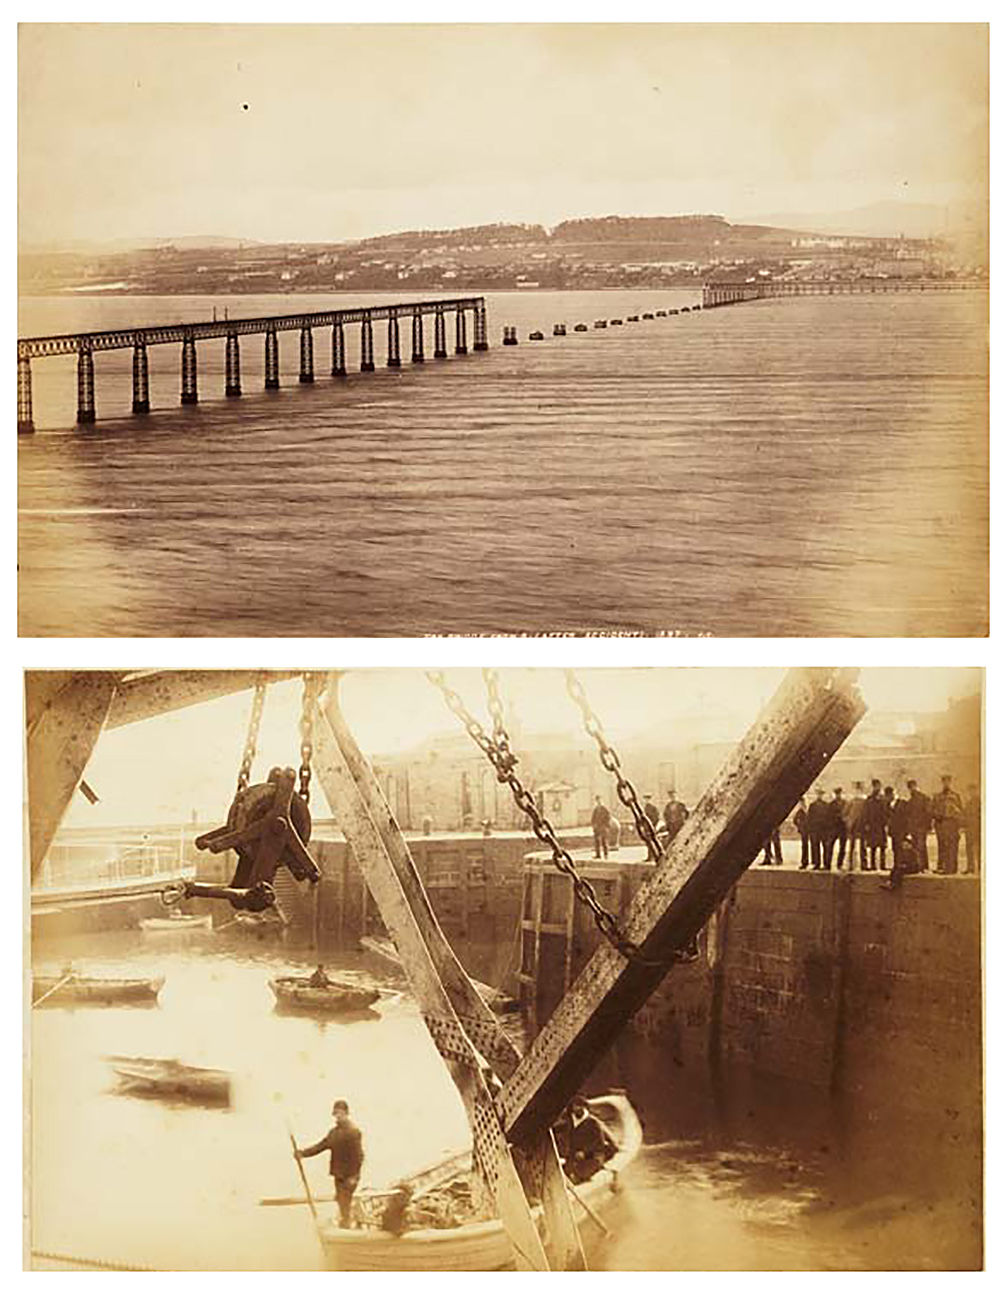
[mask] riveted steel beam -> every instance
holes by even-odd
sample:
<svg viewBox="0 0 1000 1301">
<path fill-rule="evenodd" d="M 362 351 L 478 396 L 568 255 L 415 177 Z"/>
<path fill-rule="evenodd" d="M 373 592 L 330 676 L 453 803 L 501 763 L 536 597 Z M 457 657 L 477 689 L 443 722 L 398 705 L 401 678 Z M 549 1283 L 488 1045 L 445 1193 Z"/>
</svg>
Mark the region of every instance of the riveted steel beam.
<svg viewBox="0 0 1000 1301">
<path fill-rule="evenodd" d="M 791 671 L 740 745 L 734 750 L 646 882 L 639 888 L 620 926 L 627 940 L 641 949 L 641 958 L 631 961 L 607 943 L 601 945 L 528 1050 L 515 1074 L 505 1083 L 500 1098 L 501 1117 L 508 1139 L 519 1145 L 551 1125 L 631 1017 L 642 1006 L 755 858 L 767 834 L 786 817 L 866 712 L 852 674 L 824 669 Z"/>
</svg>

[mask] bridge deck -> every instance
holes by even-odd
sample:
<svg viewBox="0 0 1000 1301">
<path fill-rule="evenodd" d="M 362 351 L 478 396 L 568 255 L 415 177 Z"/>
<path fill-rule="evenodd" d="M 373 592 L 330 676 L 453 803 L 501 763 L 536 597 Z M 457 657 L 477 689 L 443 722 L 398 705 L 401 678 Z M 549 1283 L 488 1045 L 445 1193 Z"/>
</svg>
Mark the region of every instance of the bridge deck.
<svg viewBox="0 0 1000 1301">
<path fill-rule="evenodd" d="M 282 331 L 309 327 L 352 323 L 454 311 L 481 311 L 486 303 L 482 296 L 347 308 L 316 312 L 305 312 L 246 318 L 132 327 L 84 333 L 18 338 L 18 359 L 128 348 L 140 342 L 149 345 L 192 340 Z"/>
</svg>

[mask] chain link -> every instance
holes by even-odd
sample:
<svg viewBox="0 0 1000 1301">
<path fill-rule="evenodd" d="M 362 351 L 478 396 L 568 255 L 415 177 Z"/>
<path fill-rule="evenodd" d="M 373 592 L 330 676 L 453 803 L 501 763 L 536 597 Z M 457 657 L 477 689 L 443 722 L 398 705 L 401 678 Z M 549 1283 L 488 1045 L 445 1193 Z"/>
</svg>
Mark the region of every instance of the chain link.
<svg viewBox="0 0 1000 1301">
<path fill-rule="evenodd" d="M 581 711 L 584 728 L 597 744 L 602 765 L 615 778 L 617 794 L 620 800 L 631 812 L 637 833 L 645 844 L 654 862 L 659 862 L 664 852 L 655 828 L 641 804 L 634 786 L 622 773 L 619 755 L 605 737 L 601 722 L 590 705 L 583 687 L 572 670 L 568 669 L 564 671 L 568 694 Z"/>
<path fill-rule="evenodd" d="M 256 753 L 257 741 L 263 710 L 267 686 L 266 678 L 262 672 L 257 680 L 249 725 L 240 768 L 238 774 L 236 792 L 238 796 L 249 787 L 250 775 Z"/>
<path fill-rule="evenodd" d="M 300 722 L 301 743 L 300 748 L 299 787 L 299 795 L 308 804 L 310 796 L 311 766 L 313 747 L 312 743 L 315 712 L 322 687 L 323 673 L 304 673 L 303 680 L 302 715 Z"/>
<path fill-rule="evenodd" d="M 443 673 L 428 671 L 425 676 L 442 694 L 448 707 L 463 724 L 470 736 L 495 768 L 498 781 L 510 788 L 515 804 L 530 821 L 535 836 L 550 849 L 554 866 L 570 878 L 575 896 L 593 914 L 598 930 L 627 960 L 645 965 L 660 966 L 666 964 L 644 960 L 639 948 L 622 933 L 616 917 L 601 904 L 590 882 L 580 875 L 572 855 L 559 841 L 554 827 L 538 808 L 531 793 L 525 788 L 513 770 L 517 760 L 510 750 L 508 737 L 503 722 L 497 675 L 494 670 L 484 670 L 494 727 L 494 737 L 489 736 L 480 723 L 470 714 L 460 696 L 446 683 Z"/>
</svg>

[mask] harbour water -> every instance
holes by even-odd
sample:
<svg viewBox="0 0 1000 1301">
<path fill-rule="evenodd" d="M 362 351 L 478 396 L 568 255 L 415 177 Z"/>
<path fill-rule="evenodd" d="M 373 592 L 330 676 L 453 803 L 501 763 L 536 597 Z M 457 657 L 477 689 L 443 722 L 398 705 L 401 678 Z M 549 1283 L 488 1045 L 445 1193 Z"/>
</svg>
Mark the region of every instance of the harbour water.
<svg viewBox="0 0 1000 1301">
<path fill-rule="evenodd" d="M 157 1009 L 68 1009 L 41 1006 L 31 1014 L 31 1243 L 35 1252 L 150 1268 L 307 1271 L 323 1268 L 308 1209 L 260 1207 L 260 1198 L 302 1195 L 289 1150 L 289 1126 L 302 1145 L 327 1131 L 332 1098 L 346 1096 L 366 1139 L 365 1184 L 382 1185 L 469 1143 L 464 1113 L 410 996 L 378 960 L 356 953 L 331 956 L 326 969 L 374 979 L 386 992 L 370 1015 L 326 1023 L 275 1013 L 268 978 L 310 967 L 314 955 L 282 951 L 229 930 L 179 942 L 120 932 L 41 943 L 34 956 L 36 970 L 57 970 L 70 958 L 88 972 L 167 977 Z M 922 1179 L 900 1159 L 880 1167 L 838 1126 L 828 1102 L 772 1080 L 752 1094 L 729 1095 L 650 1059 L 649 1053 L 621 1050 L 604 1064 L 596 1085 L 626 1087 L 643 1118 L 647 1147 L 627 1175 L 622 1195 L 606 1215 L 608 1237 L 589 1225 L 585 1238 L 591 1268 L 602 1270 L 816 1270 L 975 1268 L 981 1251 L 976 1198 L 944 1183 L 941 1164 L 925 1160 Z M 233 1103 L 229 1111 L 174 1105 L 117 1092 L 106 1054 L 171 1057 L 233 1073 Z M 312 1188 L 329 1193 L 325 1158 L 306 1162 Z M 59 1267 L 39 1257 L 38 1268 Z"/>
<path fill-rule="evenodd" d="M 96 354 L 97 425 L 75 430 L 75 358 L 44 359 L 33 363 L 36 435 L 19 439 L 19 630 L 24 635 L 390 635 L 578 632 L 732 635 L 980 635 L 987 631 L 988 485 L 986 295 L 974 292 L 773 300 L 575 334 L 572 325 L 695 303 L 696 291 L 488 294 L 491 352 L 411 367 L 405 329 L 401 371 L 384 370 L 385 330 L 376 330 L 376 374 L 359 375 L 356 332 L 348 332 L 350 377 L 330 379 L 329 330 L 316 332 L 316 384 L 298 385 L 298 335 L 281 335 L 281 391 L 263 392 L 263 336 L 242 341 L 243 399 L 224 400 L 224 339 L 198 345 L 200 406 L 179 406 L 179 348 L 150 349 L 150 417 L 131 416 L 131 352 Z M 368 294 L 245 298 L 64 297 L 21 301 L 19 334 L 30 335 L 150 323 L 321 309 L 402 298 Z M 499 347 L 504 323 L 518 326 L 519 347 Z M 548 337 L 557 320 L 570 326 L 566 339 Z"/>
</svg>

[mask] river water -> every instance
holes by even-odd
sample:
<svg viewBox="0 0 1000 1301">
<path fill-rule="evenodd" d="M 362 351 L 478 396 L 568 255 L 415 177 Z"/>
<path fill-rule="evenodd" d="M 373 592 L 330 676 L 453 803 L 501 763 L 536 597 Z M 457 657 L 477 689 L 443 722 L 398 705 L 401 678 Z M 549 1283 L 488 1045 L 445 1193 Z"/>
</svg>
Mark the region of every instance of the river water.
<svg viewBox="0 0 1000 1301">
<path fill-rule="evenodd" d="M 302 1195 L 289 1150 L 289 1125 L 302 1145 L 326 1132 L 332 1098 L 345 1095 L 365 1136 L 365 1184 L 382 1185 L 469 1143 L 464 1111 L 409 995 L 377 960 L 357 953 L 330 957 L 327 970 L 371 977 L 387 991 L 369 1016 L 327 1023 L 275 1013 L 268 978 L 309 967 L 312 955 L 273 948 L 229 930 L 196 939 L 149 940 L 136 931 L 46 941 L 35 949 L 36 970 L 56 970 L 69 958 L 88 972 L 167 977 L 155 1009 L 65 1009 L 41 1006 L 31 1014 L 31 1245 L 36 1252 L 164 1269 L 313 1271 L 323 1266 L 307 1208 L 261 1208 L 259 1198 Z M 862 1147 L 839 1129 L 826 1103 L 772 1081 L 754 1094 L 727 1097 L 674 1073 L 635 1047 L 610 1055 L 595 1085 L 626 1087 L 642 1117 L 647 1145 L 624 1179 L 624 1192 L 606 1214 L 607 1238 L 589 1225 L 584 1238 L 591 1268 L 601 1270 L 818 1270 L 975 1268 L 979 1254 L 978 1204 L 965 1192 L 946 1188 L 938 1165 L 928 1183 L 866 1161 Z M 171 1057 L 233 1073 L 232 1109 L 209 1110 L 120 1094 L 104 1056 L 111 1054 Z M 329 1192 L 325 1158 L 306 1162 L 314 1191 Z"/>
<path fill-rule="evenodd" d="M 151 417 L 131 417 L 131 351 L 95 355 L 98 424 L 75 430 L 75 358 L 42 359 L 33 364 L 37 435 L 19 439 L 19 625 L 22 635 L 387 635 L 588 632 L 735 635 L 980 635 L 987 621 L 987 392 L 986 295 L 974 292 L 775 300 L 550 338 L 551 326 L 665 309 L 697 301 L 694 291 L 489 294 L 491 352 L 410 366 L 408 329 L 403 329 L 403 369 L 331 380 L 329 329 L 315 334 L 317 384 L 298 385 L 298 336 L 280 335 L 282 390 L 263 392 L 262 335 L 242 341 L 243 399 L 224 400 L 224 340 L 198 344 L 200 406 L 179 407 L 179 347 L 150 349 Z M 308 310 L 401 298 L 372 294 L 241 298 L 62 297 L 21 301 L 20 335 L 151 323 Z M 519 347 L 499 347 L 504 323 L 519 327 Z M 349 365 L 358 368 L 357 329 L 348 330 Z M 382 367 L 386 338 L 376 329 L 376 363 Z"/>
</svg>

